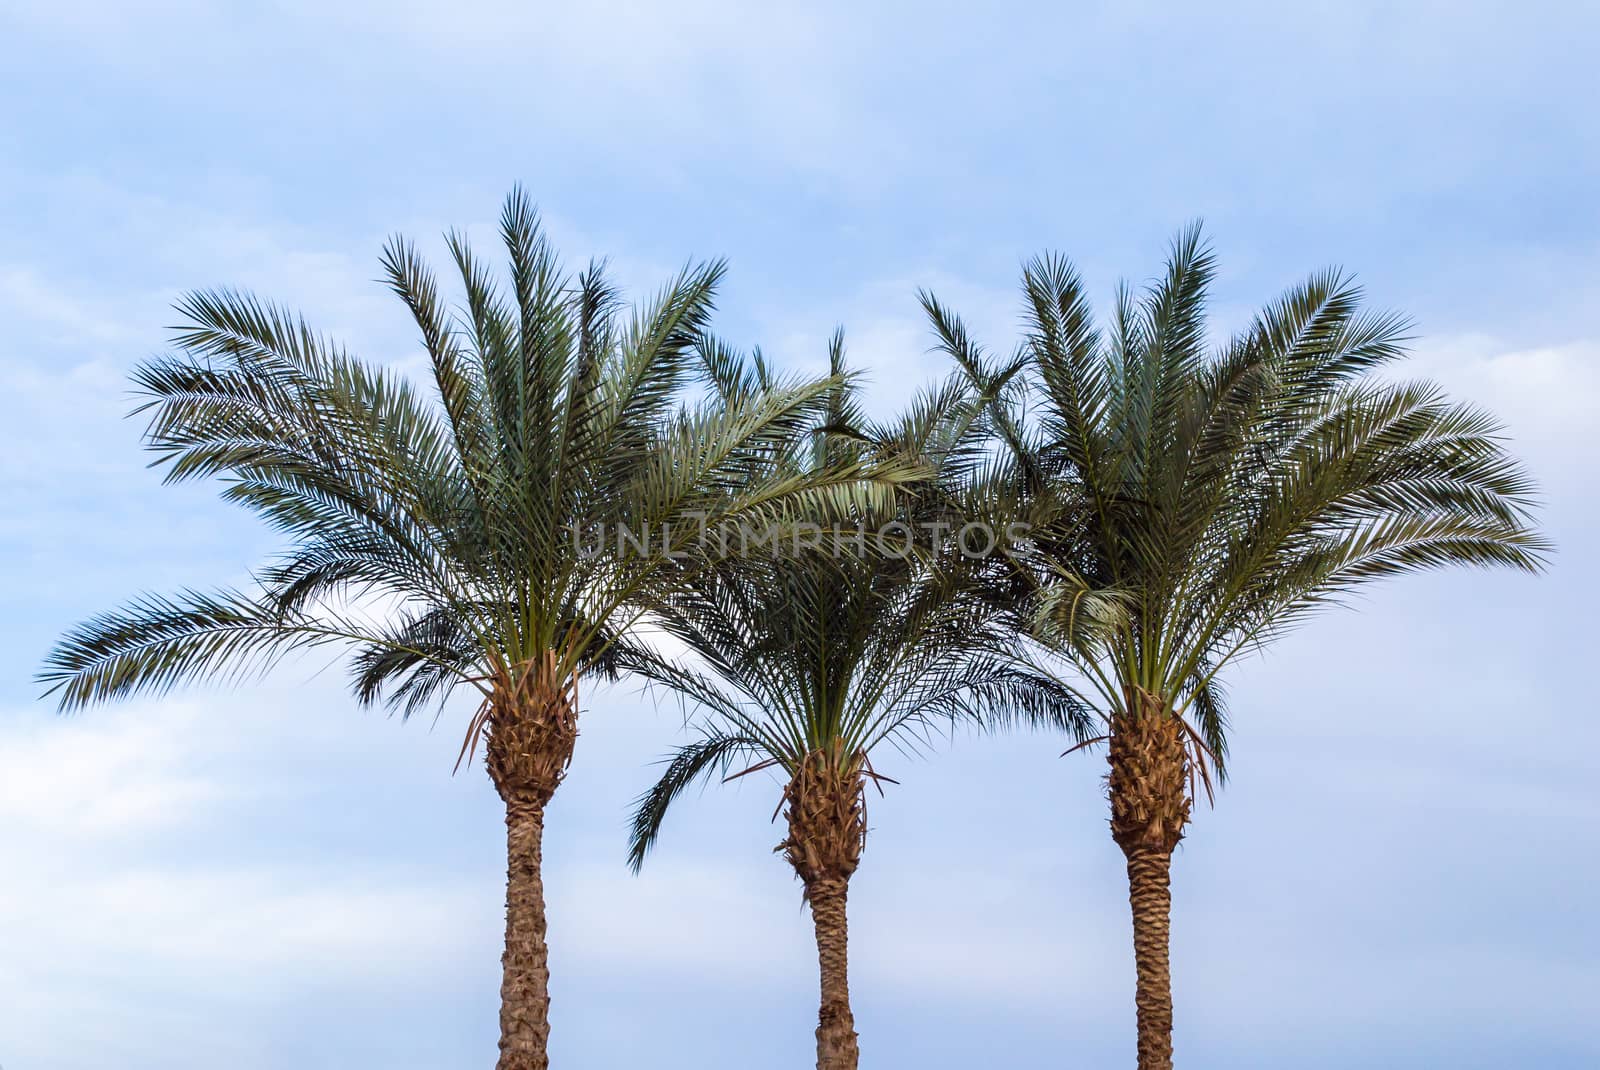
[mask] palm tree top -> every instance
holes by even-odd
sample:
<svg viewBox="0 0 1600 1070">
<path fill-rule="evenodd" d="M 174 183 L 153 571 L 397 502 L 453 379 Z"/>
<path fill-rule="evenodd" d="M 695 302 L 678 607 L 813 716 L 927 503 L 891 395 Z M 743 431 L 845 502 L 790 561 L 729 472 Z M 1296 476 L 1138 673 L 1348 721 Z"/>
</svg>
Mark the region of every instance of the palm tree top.
<svg viewBox="0 0 1600 1070">
<path fill-rule="evenodd" d="M 614 669 L 617 645 L 638 613 L 644 592 L 676 554 L 697 550 L 689 540 L 701 522 L 771 523 L 800 509 L 853 508 L 889 498 L 898 473 L 846 464 L 799 473 L 774 470 L 764 459 L 817 417 L 835 383 L 767 378 L 763 389 L 736 396 L 686 400 L 724 266 L 719 261 L 688 265 L 650 300 L 630 310 L 597 262 L 572 276 L 563 269 L 526 194 L 511 193 L 499 221 L 506 269 L 498 273 L 453 232 L 447 242 L 463 294 L 459 309 L 449 308 L 431 271 L 408 241 L 395 237 L 382 252 L 384 279 L 409 310 L 428 358 L 427 388 L 362 362 L 285 310 L 246 294 L 216 289 L 182 299 L 174 353 L 145 363 L 134 374 L 148 421 L 148 444 L 169 481 L 220 476 L 225 499 L 254 511 L 288 538 L 289 549 L 257 574 L 250 590 L 147 596 L 77 627 L 52 653 L 40 678 L 66 708 L 264 668 L 292 649 L 327 643 L 353 646 L 356 693 L 410 714 L 464 685 L 487 694 L 554 652 L 559 676 Z M 648 536 L 644 546 L 612 537 L 621 527 Z"/>
<path fill-rule="evenodd" d="M 1095 704 L 1115 717 L 1148 700 L 1197 722 L 1196 740 L 1219 768 L 1226 753 L 1225 716 L 1217 674 L 1241 652 L 1259 646 L 1370 580 L 1452 563 L 1539 570 L 1550 546 L 1534 529 L 1535 485 L 1506 448 L 1500 426 L 1483 410 L 1453 402 L 1433 383 L 1397 381 L 1377 374 L 1404 356 L 1409 324 L 1392 313 L 1362 311 L 1362 291 L 1338 269 L 1316 273 L 1260 313 L 1246 329 L 1219 346 L 1207 340 L 1206 306 L 1216 261 L 1198 223 L 1175 239 L 1163 275 L 1141 293 L 1121 286 L 1108 324 L 1097 325 L 1079 275 L 1067 259 L 1049 254 L 1027 262 L 1023 272 L 1024 334 L 1012 361 L 995 361 L 971 340 L 958 317 L 928 293 L 923 301 L 941 344 L 976 381 L 1005 380 L 990 411 L 1006 454 L 1008 484 L 1054 518 L 1037 530 L 1032 566 L 1039 588 L 1033 634 L 1070 657 L 1083 672 Z"/>
<path fill-rule="evenodd" d="M 831 389 L 817 421 L 771 462 L 778 469 L 801 471 L 832 465 L 913 464 L 923 475 L 905 486 L 891 508 L 870 509 L 851 519 L 866 541 L 833 543 L 814 550 L 731 558 L 672 587 L 652 608 L 652 624 L 692 654 L 700 668 L 639 648 L 624 655 L 627 669 L 678 694 L 699 712 L 694 741 L 671 758 L 659 783 L 638 801 L 630 857 L 640 867 L 674 798 L 700 777 L 772 768 L 791 779 L 809 762 L 824 761 L 845 775 L 879 779 L 870 757 L 882 745 L 915 750 L 939 725 L 969 718 L 988 725 L 1015 719 L 1054 726 L 1083 724 L 1088 713 L 1068 691 L 1018 660 L 1005 618 L 982 593 L 986 573 L 997 563 L 964 556 L 952 538 L 930 547 L 926 533 L 935 521 L 953 531 L 967 516 L 963 503 L 984 470 L 983 409 L 979 395 L 959 378 L 925 393 L 898 421 L 874 425 L 865 418 L 856 381 L 844 365 L 842 335 L 830 344 Z M 710 375 L 723 391 L 764 373 L 716 349 Z"/>
</svg>

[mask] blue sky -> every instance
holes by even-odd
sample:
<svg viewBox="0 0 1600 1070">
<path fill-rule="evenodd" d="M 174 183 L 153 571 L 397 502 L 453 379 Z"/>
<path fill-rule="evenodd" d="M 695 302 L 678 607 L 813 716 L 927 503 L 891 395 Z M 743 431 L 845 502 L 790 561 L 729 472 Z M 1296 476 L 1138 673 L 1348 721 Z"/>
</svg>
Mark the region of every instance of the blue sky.
<svg viewBox="0 0 1600 1070">
<path fill-rule="evenodd" d="M 720 330 L 797 368 L 815 367 L 840 322 L 884 412 L 938 373 L 912 294 L 932 286 L 996 346 L 1011 342 L 1019 261 L 1046 248 L 1074 256 L 1105 301 L 1117 277 L 1147 278 L 1176 227 L 1203 216 L 1222 259 L 1216 323 L 1225 331 L 1311 268 L 1339 262 L 1419 324 L 1414 370 L 1498 411 L 1542 484 L 1559 555 L 1548 577 L 1445 574 L 1376 589 L 1234 673 L 1235 779 L 1214 810 L 1201 812 L 1176 865 L 1175 973 L 1178 1055 L 1187 1068 L 1596 1066 L 1600 943 L 1591 890 L 1600 879 L 1600 733 L 1582 672 L 1590 663 L 1600 513 L 1586 490 L 1600 450 L 1591 428 L 1600 392 L 1600 150 L 1595 9 L 1574 3 L 950 5 L 167 3 L 19 2 L 0 8 L 0 422 L 0 568 L 0 1061 L 10 1070 L 486 1067 L 494 1054 L 502 863 L 498 800 L 481 774 L 449 776 L 465 713 L 407 725 L 353 709 L 335 668 L 304 662 L 237 692 L 201 689 L 57 720 L 29 677 L 64 626 L 141 591 L 237 581 L 273 541 L 202 487 L 160 488 L 138 450 L 124 373 L 163 345 L 173 297 L 188 287 L 234 284 L 289 303 L 372 360 L 403 365 L 417 354 L 401 308 L 374 283 L 381 240 L 400 230 L 433 247 L 447 225 L 485 231 L 512 182 L 527 185 L 572 263 L 603 254 L 637 293 L 692 256 L 729 256 Z M 1059 759 L 1056 740 L 955 738 L 873 803 L 871 842 L 852 897 L 854 997 L 868 1065 L 884 1068 L 1123 1066 L 1132 1060 L 1132 973 L 1120 857 L 1106 835 L 1095 758 Z M 558 1066 L 808 1067 L 816 969 L 797 885 L 771 852 L 776 786 L 754 779 L 686 801 L 642 878 L 622 866 L 625 810 L 677 733 L 678 716 L 623 687 L 591 697 L 573 773 L 552 809 L 547 849 Z"/>
</svg>

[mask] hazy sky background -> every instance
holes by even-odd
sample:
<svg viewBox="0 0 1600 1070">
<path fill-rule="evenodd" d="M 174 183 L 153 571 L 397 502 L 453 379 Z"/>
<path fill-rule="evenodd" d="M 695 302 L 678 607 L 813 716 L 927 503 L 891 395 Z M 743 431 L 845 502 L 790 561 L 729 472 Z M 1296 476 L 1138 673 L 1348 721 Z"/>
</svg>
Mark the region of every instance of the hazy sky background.
<svg viewBox="0 0 1600 1070">
<path fill-rule="evenodd" d="M 450 777 L 466 710 L 406 725 L 354 709 L 337 668 L 305 662 L 235 693 L 200 690 L 56 720 L 30 678 L 60 630 L 141 591 L 238 582 L 274 541 L 203 486 L 161 489 L 137 446 L 125 370 L 164 346 L 172 299 L 189 286 L 240 285 L 295 306 L 371 360 L 404 364 L 419 352 L 402 307 L 374 281 L 383 237 L 465 226 L 484 236 L 512 182 L 526 183 L 572 264 L 603 254 L 638 294 L 692 256 L 730 257 L 719 328 L 797 368 L 816 367 L 837 323 L 884 413 L 942 370 L 916 312 L 914 287 L 932 286 L 997 347 L 1014 340 L 1018 264 L 1044 248 L 1076 257 L 1105 306 L 1117 277 L 1149 278 L 1178 226 L 1203 216 L 1222 259 L 1215 320 L 1224 331 L 1311 269 L 1339 262 L 1419 324 L 1414 369 L 1499 412 L 1542 484 L 1559 557 L 1548 577 L 1451 573 L 1379 588 L 1233 673 L 1235 782 L 1193 828 L 1174 869 L 1178 1059 L 1189 1070 L 1301 1067 L 1589 1068 L 1599 1064 L 1600 728 L 1590 687 L 1600 514 L 1589 494 L 1600 388 L 1597 9 L 1583 2 L 1002 5 L 152 3 L 0 2 L 0 491 L 0 1061 L 7 1069 L 478 1070 L 494 1058 L 503 864 L 500 805 L 481 769 Z M 958 738 L 923 762 L 883 769 L 903 783 L 872 803 L 870 845 L 852 895 L 853 992 L 867 1066 L 887 1070 L 1128 1066 L 1133 1058 L 1132 968 L 1122 862 L 1106 831 L 1098 757 L 1058 758 L 1059 740 Z M 552 808 L 546 851 L 558 1067 L 809 1067 L 817 969 L 797 884 L 771 851 L 777 787 L 756 777 L 684 802 L 640 879 L 623 868 L 625 813 L 678 731 L 678 713 L 622 688 L 590 696 L 574 770 Z"/>
</svg>

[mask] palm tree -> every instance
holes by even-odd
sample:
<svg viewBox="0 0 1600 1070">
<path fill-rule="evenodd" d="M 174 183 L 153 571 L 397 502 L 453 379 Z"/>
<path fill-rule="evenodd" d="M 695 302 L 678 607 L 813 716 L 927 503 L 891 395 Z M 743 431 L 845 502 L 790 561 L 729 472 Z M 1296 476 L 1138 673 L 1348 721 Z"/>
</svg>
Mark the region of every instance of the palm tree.
<svg viewBox="0 0 1600 1070">
<path fill-rule="evenodd" d="M 708 673 L 634 649 L 627 668 L 677 693 L 702 712 L 693 741 L 675 752 L 657 784 L 638 800 L 629 858 L 636 871 L 656 840 L 668 809 L 685 789 L 702 777 L 775 770 L 784 781 L 779 806 L 788 828 L 779 850 L 802 883 L 814 924 L 820 971 L 820 1005 L 816 1033 L 818 1070 L 854 1070 L 860 1057 L 848 990 L 846 894 L 867 841 L 866 787 L 889 779 L 875 771 L 872 757 L 886 745 L 914 746 L 936 722 L 977 718 L 988 724 L 1014 718 L 1055 723 L 1087 716 L 1069 691 L 1021 666 L 1006 650 L 1010 633 L 975 595 L 991 540 L 970 531 L 964 551 L 954 537 L 929 546 L 926 532 L 954 531 L 985 502 L 980 399 L 958 381 L 927 395 L 893 426 L 866 431 L 854 387 L 846 379 L 839 336 L 831 350 L 834 387 L 820 425 L 773 462 L 772 479 L 795 479 L 805 472 L 907 457 L 924 472 L 892 511 L 866 511 L 855 518 L 866 545 L 849 546 L 844 528 L 830 528 L 825 547 L 730 560 L 690 577 L 654 608 L 653 623 L 702 662 Z M 746 393 L 764 390 L 765 367 L 758 358 L 747 365 L 713 349 L 711 376 L 731 405 Z M 912 553 L 907 535 L 922 536 Z"/>
<path fill-rule="evenodd" d="M 1074 663 L 1106 725 L 1112 836 L 1125 855 L 1133 919 L 1140 1070 L 1170 1067 L 1172 1011 L 1168 957 L 1171 859 L 1189 821 L 1195 795 L 1226 775 L 1227 737 L 1220 673 L 1242 652 L 1260 647 L 1367 580 L 1454 564 L 1540 569 L 1547 545 L 1531 528 L 1532 485 L 1483 411 L 1453 403 L 1431 384 L 1382 382 L 1371 373 L 1402 356 L 1406 324 L 1395 316 L 1361 312 L 1359 288 L 1336 270 L 1315 275 L 1258 315 L 1248 328 L 1220 349 L 1207 344 L 1204 309 L 1214 261 L 1196 226 L 1176 239 L 1164 275 L 1139 297 L 1123 287 L 1109 328 L 1097 330 L 1079 278 L 1067 260 L 1048 256 L 1028 263 L 1023 276 L 1026 333 L 1011 371 L 1021 368 L 993 409 L 1015 493 L 1051 505 L 1055 522 L 1036 531 L 1034 635 Z M 926 294 L 923 301 L 944 348 L 978 378 L 998 374 L 949 310 Z"/>
<path fill-rule="evenodd" d="M 233 292 L 197 292 L 181 302 L 176 354 L 144 364 L 134 374 L 150 415 L 149 443 L 170 480 L 223 476 L 224 498 L 254 511 L 290 538 L 290 550 L 258 573 L 253 589 L 146 597 L 78 626 L 59 643 L 41 675 L 64 709 L 264 669 L 292 651 L 335 643 L 351 650 L 356 696 L 409 716 L 465 686 L 481 703 L 467 728 L 462 759 L 480 746 L 505 810 L 508 858 L 499 1068 L 541 1070 L 548 1065 L 548 970 L 541 859 L 544 810 L 565 774 L 577 738 L 580 677 L 614 672 L 645 590 L 701 553 L 695 532 L 717 522 L 775 523 L 786 511 L 860 505 L 893 492 L 858 464 L 788 474 L 758 463 L 812 419 L 830 384 L 778 384 L 732 401 L 681 402 L 723 265 L 692 265 L 630 316 L 598 264 L 572 278 L 563 272 L 528 199 L 518 190 L 505 203 L 500 229 L 510 265 L 504 282 L 455 234 L 448 244 L 466 294 L 462 312 L 447 312 L 432 274 L 411 245 L 397 238 L 384 249 L 383 272 L 419 327 L 433 379 L 425 396 L 403 378 L 362 364 L 281 309 Z"/>
</svg>

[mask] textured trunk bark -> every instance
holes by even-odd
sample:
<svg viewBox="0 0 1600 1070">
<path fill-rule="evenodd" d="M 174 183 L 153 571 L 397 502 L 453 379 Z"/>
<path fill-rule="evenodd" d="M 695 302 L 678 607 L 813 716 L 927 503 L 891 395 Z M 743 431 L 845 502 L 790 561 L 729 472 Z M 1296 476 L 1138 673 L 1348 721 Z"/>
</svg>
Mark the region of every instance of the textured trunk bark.
<svg viewBox="0 0 1600 1070">
<path fill-rule="evenodd" d="M 817 879 L 807 885 L 807 896 L 813 919 L 820 966 L 820 998 L 819 1023 L 816 1032 L 818 1070 L 857 1070 L 859 1050 L 850 1003 L 848 982 L 847 879 Z"/>
<path fill-rule="evenodd" d="M 813 919 L 820 966 L 820 1005 L 817 1031 L 817 1070 L 856 1070 L 860 1054 L 849 1000 L 846 903 L 849 879 L 858 867 L 867 832 L 863 783 L 864 755 L 844 752 L 842 741 L 808 755 L 795 772 L 783 795 L 789 835 L 779 847 L 803 884 Z"/>
<path fill-rule="evenodd" d="M 1126 851 L 1130 902 L 1132 914 L 1136 971 L 1137 1047 L 1139 1070 L 1171 1070 L 1173 1009 L 1170 980 L 1169 946 L 1170 932 L 1170 882 L 1171 852 L 1149 847 L 1136 847 Z"/>
<path fill-rule="evenodd" d="M 543 804 L 538 798 L 513 795 L 506 799 L 508 858 L 506 901 L 506 925 L 500 1019 L 501 1033 L 497 1070 L 548 1070 L 549 1003 L 545 905 L 541 869 L 543 818 Z"/>
<path fill-rule="evenodd" d="M 1113 720 L 1108 759 L 1110 767 L 1108 779 L 1112 835 L 1126 857 L 1134 937 L 1139 1070 L 1171 1070 L 1173 1011 L 1169 963 L 1171 859 L 1190 817 L 1189 779 L 1190 767 L 1182 726 L 1159 699 L 1146 695 L 1136 704 L 1130 694 L 1130 706 L 1138 712 Z"/>
<path fill-rule="evenodd" d="M 577 679 L 553 649 L 495 677 L 495 686 L 469 735 L 469 747 L 476 742 L 479 725 L 485 725 L 487 770 L 506 807 L 508 861 L 498 1070 L 548 1070 L 549 1003 L 545 905 L 541 870 L 544 809 L 561 783 L 571 759 L 577 734 Z"/>
</svg>

